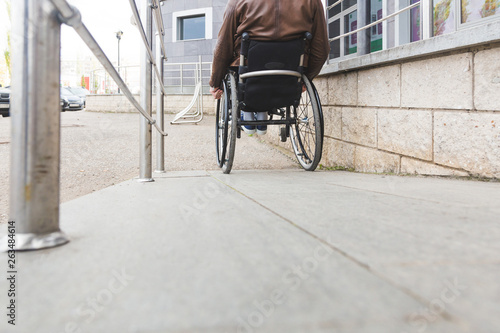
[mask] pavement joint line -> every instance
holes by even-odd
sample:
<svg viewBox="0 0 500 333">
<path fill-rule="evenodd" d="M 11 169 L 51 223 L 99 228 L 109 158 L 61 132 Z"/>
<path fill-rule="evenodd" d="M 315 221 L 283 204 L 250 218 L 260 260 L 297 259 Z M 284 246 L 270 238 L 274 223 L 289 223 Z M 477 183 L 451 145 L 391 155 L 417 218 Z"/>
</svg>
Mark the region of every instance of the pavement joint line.
<svg viewBox="0 0 500 333">
<path fill-rule="evenodd" d="M 381 273 L 373 269 L 367 264 L 350 255 L 346 252 L 337 247 L 326 240 L 321 238 L 303 227 L 298 225 L 289 219 L 272 210 L 272 209 L 264 205 L 255 199 L 237 189 L 211 174 L 210 176 L 244 197 L 265 209 L 304 233 L 331 248 L 342 256 L 358 265 L 373 275 L 384 281 L 394 288 L 399 290 L 422 305 L 427 306 L 431 301 L 417 294 L 410 289 L 397 283 Z M 437 314 L 446 321 L 463 326 L 468 326 L 461 319 L 454 316 L 445 309 L 441 313 Z"/>
<path fill-rule="evenodd" d="M 421 198 L 400 195 L 384 192 L 367 189 L 360 188 L 337 184 L 327 182 L 326 185 L 341 187 L 349 189 L 356 190 L 364 192 L 369 192 L 373 193 L 402 198 L 414 200 L 427 202 L 439 204 L 443 204 L 450 205 L 450 203 L 445 202 L 432 200 Z M 459 205 L 465 207 L 479 207 L 476 205 L 470 205 L 459 203 L 451 203 L 453 205 Z"/>
<path fill-rule="evenodd" d="M 181 176 L 183 175 L 176 176 L 172 176 L 168 175 L 168 171 L 164 173 L 166 174 L 160 174 L 156 175 L 155 179 L 177 179 L 196 178 L 203 178 L 212 177 L 209 175 L 198 175 L 190 176 L 192 175 Z M 138 179 L 138 177 L 137 177 L 133 179 Z"/>
</svg>

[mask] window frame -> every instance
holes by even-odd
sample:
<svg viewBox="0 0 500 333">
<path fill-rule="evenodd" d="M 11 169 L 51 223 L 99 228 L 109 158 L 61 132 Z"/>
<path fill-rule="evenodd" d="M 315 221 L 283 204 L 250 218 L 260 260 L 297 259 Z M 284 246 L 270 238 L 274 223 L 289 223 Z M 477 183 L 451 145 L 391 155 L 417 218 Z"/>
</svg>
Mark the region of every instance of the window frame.
<svg viewBox="0 0 500 333">
<path fill-rule="evenodd" d="M 461 9 L 462 11 L 461 4 L 461 0 L 453 0 L 451 1 L 455 1 L 455 8 L 456 12 L 460 14 L 460 15 L 456 15 L 455 20 L 455 24 L 457 32 L 460 29 L 466 29 L 480 25 L 486 24 L 492 21 L 500 19 L 500 13 L 490 16 L 491 17 L 482 18 L 476 21 L 463 23 L 461 22 Z"/>
<path fill-rule="evenodd" d="M 193 41 L 206 40 L 213 39 L 213 7 L 207 7 L 205 8 L 201 8 L 181 11 L 173 12 L 172 15 L 172 42 L 186 42 Z M 204 16 L 205 18 L 205 34 L 204 38 L 190 39 L 185 39 L 187 40 L 180 39 L 180 24 L 183 18 L 197 17 Z"/>
<path fill-rule="evenodd" d="M 343 3 L 338 4 L 341 6 L 341 11 L 337 14 L 331 18 L 327 18 L 327 22 L 328 28 L 335 20 L 340 20 L 340 35 L 345 34 L 345 17 L 351 13 L 358 10 L 358 5 L 356 1 L 356 4 L 344 10 L 342 8 Z M 351 54 L 345 55 L 345 48 L 346 38 L 351 38 L 348 36 L 343 38 L 339 39 L 340 56 L 336 58 L 330 58 L 330 60 L 347 59 L 355 57 L 359 54 L 357 51 Z M 328 11 L 326 11 L 326 15 L 328 15 Z M 331 36 L 328 37 L 331 38 Z"/>
</svg>

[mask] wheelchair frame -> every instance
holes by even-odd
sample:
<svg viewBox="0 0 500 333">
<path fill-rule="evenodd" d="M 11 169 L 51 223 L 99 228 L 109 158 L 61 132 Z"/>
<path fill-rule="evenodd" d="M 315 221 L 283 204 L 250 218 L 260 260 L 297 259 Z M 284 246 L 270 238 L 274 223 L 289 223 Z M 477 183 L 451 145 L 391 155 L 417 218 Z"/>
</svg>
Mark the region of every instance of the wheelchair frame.
<svg viewBox="0 0 500 333">
<path fill-rule="evenodd" d="M 241 137 L 241 126 L 246 125 L 254 126 L 263 125 L 285 125 L 280 130 L 281 141 L 285 142 L 290 137 L 295 155 L 300 165 L 307 171 L 314 171 L 321 160 L 324 134 L 324 122 L 320 99 L 314 84 L 308 80 L 306 76 L 297 71 L 285 70 L 266 70 L 249 72 L 242 74 L 237 79 L 237 74 L 230 69 L 223 81 L 223 97 L 217 102 L 216 123 L 216 145 L 217 163 L 227 175 L 232 169 L 235 151 L 236 139 Z M 302 93 L 298 106 L 292 105 L 265 111 L 270 115 L 270 120 L 258 120 L 250 121 L 241 119 L 241 112 L 244 107 L 243 102 L 238 100 L 238 82 L 243 83 L 245 79 L 252 77 L 269 76 L 291 76 L 295 77 L 306 86 L 306 91 Z M 246 59 L 242 52 L 240 59 L 240 66 L 244 65 Z M 242 36 L 244 42 L 249 40 L 249 35 L 245 32 Z M 303 66 L 304 56 L 302 53 L 299 66 Z M 281 118 L 278 120 L 272 120 L 275 115 Z M 311 35 L 307 33 L 305 38 L 310 39 Z"/>
</svg>

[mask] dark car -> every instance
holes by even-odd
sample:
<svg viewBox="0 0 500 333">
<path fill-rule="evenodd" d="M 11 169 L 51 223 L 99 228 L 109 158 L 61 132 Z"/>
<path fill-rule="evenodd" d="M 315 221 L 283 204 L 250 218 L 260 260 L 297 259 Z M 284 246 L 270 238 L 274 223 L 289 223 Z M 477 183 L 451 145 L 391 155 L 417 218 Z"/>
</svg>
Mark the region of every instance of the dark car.
<svg viewBox="0 0 500 333">
<path fill-rule="evenodd" d="M 75 95 L 83 99 L 84 107 L 86 107 L 86 96 L 91 93 L 86 89 L 81 87 L 68 87 L 69 90 Z"/>
<path fill-rule="evenodd" d="M 84 104 L 83 100 L 79 97 L 75 95 L 67 88 L 62 87 L 64 88 L 61 88 L 61 101 L 62 111 L 71 110 L 81 110 L 84 108 Z"/>
<path fill-rule="evenodd" d="M 11 91 L 9 87 L 3 88 L 0 87 L 0 114 L 4 117 L 9 117 L 10 115 L 10 97 Z"/>
</svg>

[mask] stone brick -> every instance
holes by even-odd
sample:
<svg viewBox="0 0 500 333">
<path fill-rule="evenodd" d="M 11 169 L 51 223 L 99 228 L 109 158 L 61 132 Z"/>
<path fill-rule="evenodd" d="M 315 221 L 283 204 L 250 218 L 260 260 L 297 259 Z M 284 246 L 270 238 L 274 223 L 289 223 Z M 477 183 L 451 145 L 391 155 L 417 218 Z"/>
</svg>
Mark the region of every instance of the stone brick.
<svg viewBox="0 0 500 333">
<path fill-rule="evenodd" d="M 320 98 L 321 104 L 324 105 L 328 104 L 328 95 L 329 91 L 328 86 L 328 81 L 327 77 L 321 76 L 323 77 L 318 77 L 314 79 L 314 84 L 318 92 L 318 94 Z"/>
<path fill-rule="evenodd" d="M 323 108 L 325 128 L 325 135 L 331 137 L 338 139 L 342 138 L 341 133 L 342 135 L 342 109 L 339 107 L 327 107 Z"/>
<path fill-rule="evenodd" d="M 341 166 L 347 168 L 354 168 L 354 155 L 356 147 L 355 145 L 343 142 L 335 139 L 326 138 L 324 139 L 323 156 L 321 162 L 324 166 L 331 167 Z"/>
<path fill-rule="evenodd" d="M 474 58 L 474 101 L 476 109 L 483 110 L 500 111 L 500 63 L 498 60 L 500 57 L 500 48 L 497 48 L 489 50 L 481 51 L 476 54 Z"/>
<path fill-rule="evenodd" d="M 327 103 L 332 106 L 336 105 L 343 106 L 356 106 L 358 101 L 358 81 L 357 72 L 351 72 L 349 73 L 332 75 L 328 76 L 328 99 Z"/>
<path fill-rule="evenodd" d="M 401 161 L 401 173 L 406 174 L 418 174 L 422 175 L 443 176 L 467 176 L 470 175 L 466 172 L 448 168 L 431 163 L 429 163 L 409 158 L 403 157 Z"/>
<path fill-rule="evenodd" d="M 355 152 L 354 164 L 356 171 L 364 172 L 387 173 L 399 173 L 400 163 L 400 156 L 380 151 L 375 149 L 357 146 Z"/>
<path fill-rule="evenodd" d="M 406 63 L 402 65 L 401 74 L 401 107 L 428 108 L 467 109 L 472 109 L 472 71 L 471 69 L 472 57 L 471 53 L 460 54 Z"/>
<path fill-rule="evenodd" d="M 389 66 L 359 71 L 358 76 L 358 105 L 363 106 L 396 107 L 400 107 L 400 65 L 392 65 L 394 66 Z"/>
<path fill-rule="evenodd" d="M 436 112 L 434 118 L 435 129 L 434 132 L 434 160 L 436 163 L 469 171 L 475 175 L 500 178 L 500 113 L 479 113 L 457 112 Z"/>
<path fill-rule="evenodd" d="M 378 148 L 401 154 L 431 161 L 433 157 L 432 154 L 432 111 L 414 110 L 380 109 L 378 112 Z"/>
<path fill-rule="evenodd" d="M 346 107 L 342 109 L 342 138 L 343 140 L 368 146 L 376 147 L 376 132 L 377 110 L 373 109 L 357 108 L 352 108 Z"/>
</svg>

